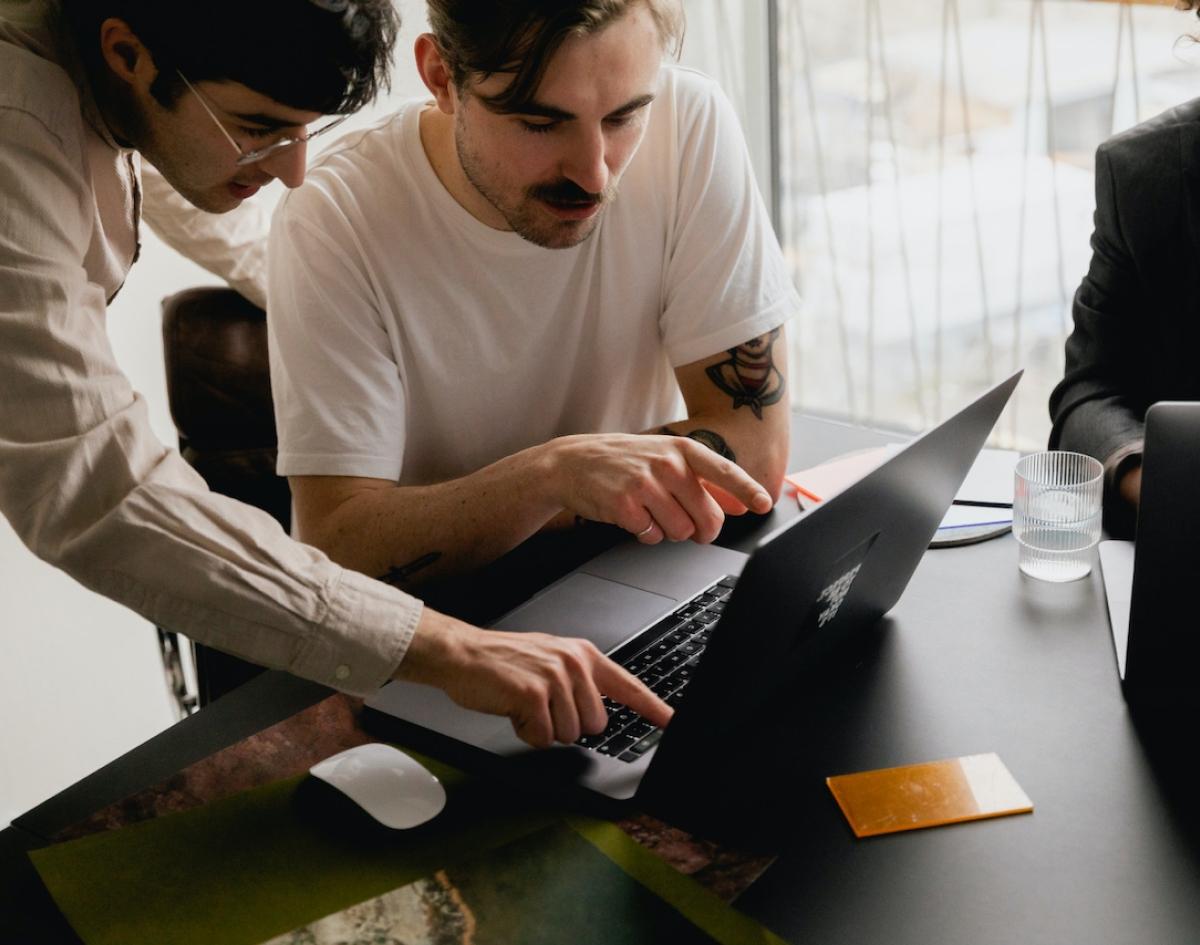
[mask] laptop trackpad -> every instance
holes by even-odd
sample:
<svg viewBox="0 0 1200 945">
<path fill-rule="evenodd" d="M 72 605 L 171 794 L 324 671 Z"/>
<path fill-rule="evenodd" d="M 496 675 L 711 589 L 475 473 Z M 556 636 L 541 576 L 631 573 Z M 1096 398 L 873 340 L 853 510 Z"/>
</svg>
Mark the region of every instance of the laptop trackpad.
<svg viewBox="0 0 1200 945">
<path fill-rule="evenodd" d="M 506 615 L 493 626 L 504 630 L 541 632 L 562 636 L 582 637 L 591 641 L 603 652 L 607 653 L 659 617 L 669 613 L 677 603 L 674 599 L 580 572 L 574 572 L 544 592 Z"/>
</svg>

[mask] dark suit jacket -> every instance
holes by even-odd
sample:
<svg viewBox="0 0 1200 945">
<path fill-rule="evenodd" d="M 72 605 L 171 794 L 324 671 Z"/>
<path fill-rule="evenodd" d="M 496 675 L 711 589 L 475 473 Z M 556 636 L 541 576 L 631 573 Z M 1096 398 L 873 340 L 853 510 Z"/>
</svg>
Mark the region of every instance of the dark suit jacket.
<svg viewBox="0 0 1200 945">
<path fill-rule="evenodd" d="M 1132 534 L 1133 519 L 1114 494 L 1115 477 L 1140 458 L 1144 414 L 1158 400 L 1200 400 L 1200 99 L 1194 99 L 1103 143 L 1096 154 L 1096 203 L 1091 265 L 1073 300 L 1074 329 L 1066 344 L 1066 374 L 1050 396 L 1051 447 L 1090 454 L 1106 464 L 1106 525 L 1113 534 Z"/>
</svg>

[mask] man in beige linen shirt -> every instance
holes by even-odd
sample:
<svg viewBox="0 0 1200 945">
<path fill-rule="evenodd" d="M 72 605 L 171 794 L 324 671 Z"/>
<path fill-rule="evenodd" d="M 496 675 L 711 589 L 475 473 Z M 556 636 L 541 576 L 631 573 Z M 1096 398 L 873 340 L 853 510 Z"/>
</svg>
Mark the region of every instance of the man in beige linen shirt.
<svg viewBox="0 0 1200 945">
<path fill-rule="evenodd" d="M 384 583 L 341 569 L 319 552 L 289 539 L 268 515 L 212 493 L 176 452 L 164 448 L 151 434 L 144 404 L 115 363 L 105 330 L 106 309 L 136 259 L 141 215 L 169 242 L 263 305 L 259 229 L 240 203 L 273 178 L 295 187 L 304 177 L 305 141 L 335 115 L 350 113 L 371 99 L 385 77 L 397 23 L 389 0 L 286 0 L 183 2 L 80 0 L 0 0 L 0 338 L 0 510 L 36 555 L 157 623 L 219 649 L 354 693 L 368 693 L 393 676 L 434 684 L 470 708 L 510 716 L 519 735 L 537 746 L 600 730 L 606 722 L 600 692 L 626 703 L 658 725 L 671 714 L 647 689 L 583 641 L 479 630 L 422 607 L 419 601 Z"/>
</svg>

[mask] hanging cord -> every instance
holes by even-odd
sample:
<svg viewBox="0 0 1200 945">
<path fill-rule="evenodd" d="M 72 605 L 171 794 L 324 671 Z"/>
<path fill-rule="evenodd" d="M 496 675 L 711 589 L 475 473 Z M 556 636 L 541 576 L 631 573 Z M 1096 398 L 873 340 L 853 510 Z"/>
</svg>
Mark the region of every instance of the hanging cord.
<svg viewBox="0 0 1200 945">
<path fill-rule="evenodd" d="M 1025 245 L 1026 241 L 1026 223 L 1028 200 L 1028 185 L 1031 145 L 1035 47 L 1037 20 L 1037 5 L 1041 0 L 1033 0 L 1030 7 L 1027 68 L 1021 180 L 1021 195 L 1018 217 L 1016 270 L 1015 277 L 1015 301 L 1013 313 L 1013 326 L 1011 371 L 1015 372 L 1020 367 L 1020 354 L 1022 347 L 1022 335 Z M 1018 425 L 1017 406 L 1015 399 L 1010 406 L 1011 435 L 1015 440 Z"/>
<path fill-rule="evenodd" d="M 928 420 L 924 400 L 923 374 L 919 347 L 919 336 L 911 264 L 905 225 L 906 215 L 904 211 L 900 165 L 900 154 L 895 133 L 894 110 L 889 71 L 887 63 L 881 0 L 869 0 L 874 10 L 879 61 L 884 93 L 884 110 L 889 144 L 892 156 L 893 183 L 899 252 L 901 259 L 909 326 L 910 352 L 918 412 L 922 427 L 927 426 Z"/>
<path fill-rule="evenodd" d="M 1026 251 L 1026 231 L 1029 188 L 1029 172 L 1032 148 L 1031 134 L 1033 105 L 1034 65 L 1039 37 L 1041 46 L 1043 97 L 1046 114 L 1046 147 L 1050 163 L 1057 274 L 1059 293 L 1060 349 L 1066 338 L 1068 299 L 1065 274 L 1065 258 L 1063 245 L 1053 100 L 1049 77 L 1049 48 L 1043 0 L 1031 0 L 1029 29 L 1021 193 L 1021 199 L 1018 223 L 1016 286 L 1016 299 L 1013 314 L 1012 371 L 1020 369 L 1023 344 L 1022 332 L 1024 315 L 1024 267 Z M 1011 437 L 1015 443 L 1019 429 L 1018 404 L 1015 399 L 1009 408 Z"/>
<path fill-rule="evenodd" d="M 1124 7 L 1127 12 L 1130 47 L 1130 58 L 1135 109 L 1134 124 L 1141 122 L 1140 81 L 1136 48 L 1135 20 L 1133 7 L 1130 2 L 1125 2 Z"/>
<path fill-rule="evenodd" d="M 1054 108 L 1049 76 L 1049 53 L 1044 0 L 1034 0 L 1039 22 L 1042 43 L 1043 93 L 1046 115 L 1046 132 L 1047 150 L 1050 161 L 1053 215 L 1055 236 L 1056 266 L 1060 299 L 1060 329 L 1061 339 L 1064 343 L 1068 327 L 1068 295 L 1066 282 L 1058 170 L 1058 157 L 1054 119 Z"/>
<path fill-rule="evenodd" d="M 811 47 L 803 13 L 803 0 L 797 0 L 790 6 L 803 57 L 802 73 L 809 107 L 810 129 L 814 152 L 814 159 L 826 235 L 835 303 L 839 340 L 841 350 L 846 388 L 847 404 L 851 418 L 858 416 L 846 321 L 846 309 L 841 285 L 825 166 L 824 153 L 817 111 L 817 101 L 811 66 Z"/>
<path fill-rule="evenodd" d="M 875 419 L 875 355 L 876 291 L 875 229 L 874 224 L 872 154 L 874 138 L 874 59 L 872 55 L 873 23 L 871 0 L 866 0 L 865 19 L 865 31 L 866 86 L 865 187 L 867 257 L 866 353 L 867 418 Z"/>
<path fill-rule="evenodd" d="M 935 330 L 934 339 L 934 419 L 938 422 L 942 420 L 943 352 L 943 275 L 945 154 L 949 21 L 951 0 L 944 0 L 943 8 L 941 53 L 939 87 L 937 177 L 938 183 L 936 220 L 934 280 L 935 284 L 934 313 Z"/>
<path fill-rule="evenodd" d="M 720 66 L 722 86 L 743 111 L 747 103 L 746 90 L 745 57 L 736 55 L 736 44 L 731 40 L 736 34 L 732 20 L 731 5 L 723 1 L 718 6 L 724 41 L 717 42 L 718 56 Z M 733 8 L 740 7 L 740 4 L 732 4 Z"/>
<path fill-rule="evenodd" d="M 1141 113 L 1139 72 L 1137 62 L 1135 29 L 1132 4 L 1127 0 L 1121 0 L 1118 9 L 1118 29 L 1114 69 L 1114 77 L 1111 95 L 1108 128 L 1109 134 L 1117 133 L 1116 120 L 1116 108 L 1119 88 L 1121 67 L 1121 57 L 1126 29 L 1128 25 L 1132 92 L 1134 96 L 1134 125 L 1140 120 Z"/>
<path fill-rule="evenodd" d="M 971 129 L 962 32 L 957 0 L 948 0 L 948 5 L 953 19 L 958 68 L 959 85 L 965 146 L 968 163 L 968 171 L 982 309 L 982 324 L 985 349 L 986 378 L 989 385 L 995 381 L 994 354 L 989 297 L 988 295 L 982 229 L 976 183 L 975 164 L 975 151 Z"/>
</svg>

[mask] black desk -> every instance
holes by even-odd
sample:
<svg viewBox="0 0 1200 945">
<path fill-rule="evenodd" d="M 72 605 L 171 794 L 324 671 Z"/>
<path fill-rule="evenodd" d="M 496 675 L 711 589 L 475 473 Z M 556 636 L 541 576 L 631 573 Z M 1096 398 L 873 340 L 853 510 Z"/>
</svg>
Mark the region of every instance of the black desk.
<svg viewBox="0 0 1200 945">
<path fill-rule="evenodd" d="M 786 814 L 777 821 L 781 857 L 737 902 L 740 908 L 793 941 L 1029 943 L 1200 942 L 1200 824 L 1177 758 L 1193 750 L 1194 732 L 1151 740 L 1139 734 L 1120 696 L 1099 576 L 1064 586 L 1041 585 L 1017 574 L 1014 542 L 1008 537 L 976 546 L 929 552 L 873 647 L 840 689 L 798 722 L 776 751 L 801 776 L 779 786 L 787 798 Z M 190 718 L 30 812 L 0 835 L 0 918 L 15 915 L 22 924 L 12 930 L 21 942 L 77 941 L 54 910 L 23 853 L 94 811 L 322 700 L 327 690 L 272 672 Z M 823 784 L 826 775 L 987 751 L 997 752 L 1035 803 L 1035 814 L 856 841 Z M 795 427 L 793 469 L 887 438 L 867 431 L 798 417 Z M 795 515 L 787 499 L 771 518 Z"/>
</svg>

